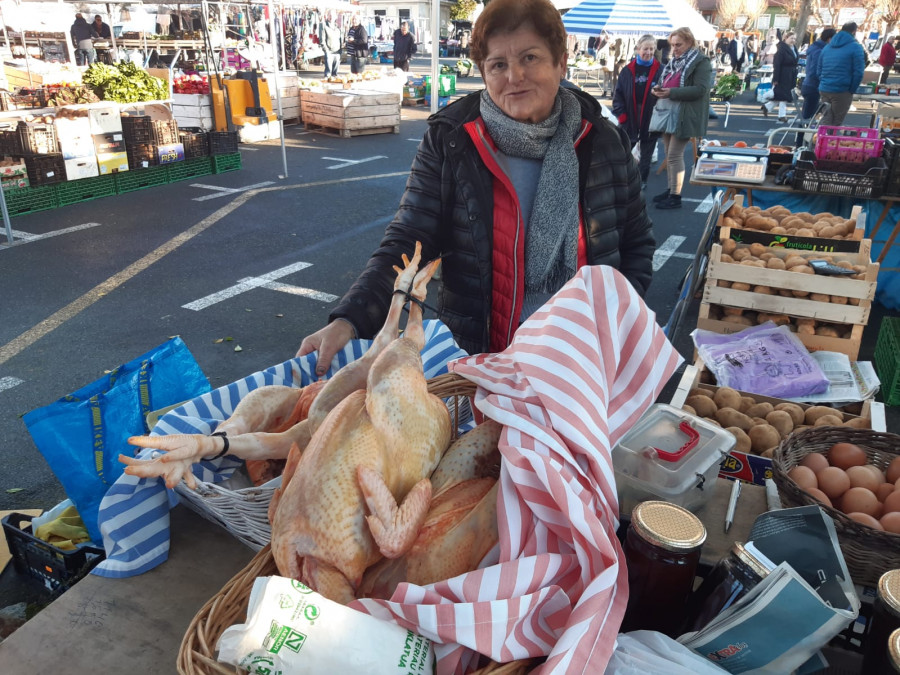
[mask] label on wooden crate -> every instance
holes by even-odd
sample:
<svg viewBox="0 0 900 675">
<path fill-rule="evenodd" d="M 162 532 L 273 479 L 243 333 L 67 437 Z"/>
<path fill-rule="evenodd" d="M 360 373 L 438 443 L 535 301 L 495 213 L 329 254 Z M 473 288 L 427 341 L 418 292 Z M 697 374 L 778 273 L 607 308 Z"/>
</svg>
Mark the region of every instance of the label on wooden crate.
<svg viewBox="0 0 900 675">
<path fill-rule="evenodd" d="M 159 164 L 163 165 L 178 162 L 184 160 L 184 145 L 181 143 L 175 143 L 173 144 L 160 145 L 157 147 Z"/>
<path fill-rule="evenodd" d="M 781 234 L 774 234 L 746 229 L 730 229 L 730 237 L 739 243 L 748 244 L 758 243 L 768 247 L 828 253 L 835 252 L 841 252 L 854 253 L 860 250 L 860 241 L 856 240 L 829 239 L 821 238 L 803 237 Z M 717 240 L 720 231 L 718 227 L 717 232 Z"/>
</svg>

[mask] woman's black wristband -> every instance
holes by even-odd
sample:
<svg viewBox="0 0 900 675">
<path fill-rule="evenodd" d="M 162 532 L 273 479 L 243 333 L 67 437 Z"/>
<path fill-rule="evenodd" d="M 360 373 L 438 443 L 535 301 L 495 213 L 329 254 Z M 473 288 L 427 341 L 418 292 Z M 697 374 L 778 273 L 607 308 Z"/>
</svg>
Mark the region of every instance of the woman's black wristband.
<svg viewBox="0 0 900 675">
<path fill-rule="evenodd" d="M 222 438 L 224 442 L 224 446 L 221 452 L 210 459 L 217 459 L 222 457 L 228 453 L 229 447 L 229 440 L 227 437 L 226 432 L 222 431 L 210 434 L 210 436 L 214 436 Z"/>
</svg>

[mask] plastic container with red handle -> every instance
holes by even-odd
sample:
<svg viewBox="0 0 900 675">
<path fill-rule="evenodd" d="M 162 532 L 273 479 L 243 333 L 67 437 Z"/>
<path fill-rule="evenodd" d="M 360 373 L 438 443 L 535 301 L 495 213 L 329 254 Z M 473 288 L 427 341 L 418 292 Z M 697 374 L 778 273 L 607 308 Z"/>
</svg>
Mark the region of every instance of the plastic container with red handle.
<svg viewBox="0 0 900 675">
<path fill-rule="evenodd" d="M 720 464 L 737 442 L 733 435 L 703 419 L 666 404 L 654 404 L 645 413 L 613 449 L 612 456 L 621 514 L 629 514 L 635 505 L 645 500 L 661 500 L 670 502 L 691 510 L 698 510 L 712 497 Z"/>
</svg>

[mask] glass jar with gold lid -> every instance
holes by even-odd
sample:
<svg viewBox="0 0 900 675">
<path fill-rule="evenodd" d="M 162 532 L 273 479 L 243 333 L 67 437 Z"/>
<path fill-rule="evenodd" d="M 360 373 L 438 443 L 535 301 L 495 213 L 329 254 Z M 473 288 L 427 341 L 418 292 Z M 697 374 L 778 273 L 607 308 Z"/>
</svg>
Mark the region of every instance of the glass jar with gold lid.
<svg viewBox="0 0 900 675">
<path fill-rule="evenodd" d="M 893 631 L 889 637 L 887 655 L 887 659 L 893 669 L 892 672 L 900 674 L 900 629 L 898 629 Z"/>
<path fill-rule="evenodd" d="M 888 656 L 888 640 L 892 633 L 900 628 L 900 568 L 887 571 L 879 578 L 870 629 L 866 638 L 866 646 L 862 673 L 890 673 L 890 667 Z"/>
<path fill-rule="evenodd" d="M 702 546 L 707 534 L 703 523 L 691 512 L 677 505 L 660 501 L 647 501 L 637 505 L 632 513 L 631 522 L 625 537 L 624 551 L 629 583 L 629 599 L 621 632 L 643 629 L 660 631 L 674 638 L 679 634 L 685 619 L 686 602 L 692 589 Z"/>
</svg>

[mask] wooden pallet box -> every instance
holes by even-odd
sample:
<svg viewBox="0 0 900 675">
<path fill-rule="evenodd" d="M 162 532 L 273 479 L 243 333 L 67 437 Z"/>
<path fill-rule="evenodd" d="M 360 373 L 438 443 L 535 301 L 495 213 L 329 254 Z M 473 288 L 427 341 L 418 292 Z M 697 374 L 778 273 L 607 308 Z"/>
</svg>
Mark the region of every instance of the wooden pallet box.
<svg viewBox="0 0 900 675">
<path fill-rule="evenodd" d="M 173 94 L 172 111 L 173 117 L 180 127 L 195 127 L 209 131 L 215 128 L 210 98 L 209 94 Z"/>
<path fill-rule="evenodd" d="M 342 137 L 381 133 L 399 133 L 401 95 L 389 93 L 361 93 L 350 91 L 335 91 L 327 93 L 300 90 L 302 120 L 308 128 L 335 132 Z"/>
<path fill-rule="evenodd" d="M 765 485 L 765 478 L 772 478 L 772 460 L 759 455 L 732 450 L 720 466 L 719 477 L 736 479 L 760 485 Z M 691 390 L 698 388 L 714 393 L 718 390 L 718 386 L 702 382 L 710 373 L 706 371 L 703 362 L 698 360 L 695 364 L 687 366 L 671 401 L 671 405 L 677 408 L 683 408 Z M 871 429 L 877 431 L 886 431 L 886 421 L 884 404 L 873 400 L 862 401 L 858 415 L 842 411 L 845 421 L 858 417 L 868 420 Z M 788 401 L 753 393 L 740 392 L 742 396 L 752 397 L 757 403 L 767 402 L 775 406 Z M 796 404 L 806 411 L 811 406 L 807 404 Z"/>
<path fill-rule="evenodd" d="M 798 336 L 810 351 L 825 350 L 842 352 L 855 360 L 858 356 L 863 328 L 868 322 L 877 284 L 879 265 L 870 261 L 871 240 L 862 240 L 857 253 L 828 253 L 829 257 L 836 263 L 840 261 L 865 268 L 865 279 L 806 274 L 777 269 L 762 268 L 722 260 L 723 251 L 721 243 L 712 246 L 698 323 L 698 327 L 720 333 L 734 333 L 748 326 L 716 319 L 713 306 L 733 308 L 773 315 L 785 315 L 793 319 L 809 319 L 843 326 L 844 338 L 798 332 Z M 783 260 L 790 256 L 797 256 L 809 260 L 823 257 L 821 252 L 774 248 L 768 251 Z M 750 285 L 751 291 L 728 287 L 736 283 Z M 756 291 L 760 287 L 771 289 L 771 294 Z M 846 298 L 844 304 L 835 303 L 834 298 Z M 738 250 L 750 247 L 738 244 Z M 790 298 L 779 292 L 784 290 Z"/>
</svg>

